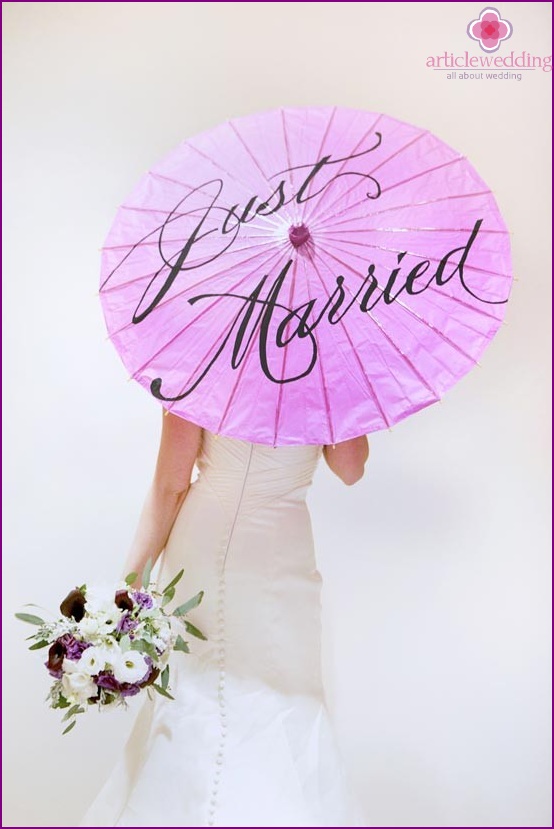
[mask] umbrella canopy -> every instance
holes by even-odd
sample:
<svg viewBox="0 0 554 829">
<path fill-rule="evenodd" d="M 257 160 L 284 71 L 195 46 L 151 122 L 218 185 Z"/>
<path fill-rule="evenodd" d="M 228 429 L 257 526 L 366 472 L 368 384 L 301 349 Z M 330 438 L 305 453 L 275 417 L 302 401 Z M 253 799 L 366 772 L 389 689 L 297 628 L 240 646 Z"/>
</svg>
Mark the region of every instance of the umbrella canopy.
<svg viewBox="0 0 554 829">
<path fill-rule="evenodd" d="M 512 284 L 510 237 L 492 192 L 467 159 L 430 132 L 384 114 L 337 107 L 277 109 L 233 119 L 182 142 L 143 177 L 118 210 L 102 250 L 100 297 L 108 333 L 130 375 L 167 409 L 215 433 L 269 445 L 332 444 L 388 427 L 435 402 L 474 366 L 500 326 Z"/>
</svg>

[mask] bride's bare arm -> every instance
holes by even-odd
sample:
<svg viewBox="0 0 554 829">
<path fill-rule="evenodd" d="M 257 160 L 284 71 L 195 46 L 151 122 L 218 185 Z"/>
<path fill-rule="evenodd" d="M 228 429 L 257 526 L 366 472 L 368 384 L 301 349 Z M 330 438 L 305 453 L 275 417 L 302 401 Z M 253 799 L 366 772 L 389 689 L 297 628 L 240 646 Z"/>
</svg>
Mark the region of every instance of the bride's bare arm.
<svg viewBox="0 0 554 829">
<path fill-rule="evenodd" d="M 360 480 L 364 473 L 364 467 L 369 455 L 369 444 L 366 434 L 346 441 L 333 445 L 324 445 L 323 454 L 329 468 L 347 485 L 351 485 Z"/>
<path fill-rule="evenodd" d="M 162 408 L 162 426 L 160 443 L 154 475 L 142 509 L 135 535 L 120 574 L 121 580 L 131 572 L 137 572 L 139 577 L 132 585 L 138 588 L 142 583 L 142 573 L 148 559 L 152 558 L 153 565 L 164 548 L 177 515 L 190 487 L 192 472 L 200 447 L 202 428 L 170 412 L 166 415 Z"/>
</svg>

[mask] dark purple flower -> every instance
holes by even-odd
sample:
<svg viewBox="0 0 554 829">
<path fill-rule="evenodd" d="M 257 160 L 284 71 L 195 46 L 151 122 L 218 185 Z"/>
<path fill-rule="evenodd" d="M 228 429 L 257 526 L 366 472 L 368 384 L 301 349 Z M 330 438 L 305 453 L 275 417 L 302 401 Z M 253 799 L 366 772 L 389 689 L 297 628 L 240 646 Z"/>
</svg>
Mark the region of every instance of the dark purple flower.
<svg viewBox="0 0 554 829">
<path fill-rule="evenodd" d="M 147 593 L 139 591 L 134 591 L 134 598 L 137 603 L 141 609 L 148 609 L 153 607 L 153 601 L 151 596 Z"/>
<path fill-rule="evenodd" d="M 120 683 L 120 689 L 121 695 L 125 697 L 128 696 L 132 696 L 140 692 L 141 688 L 138 684 L 134 683 Z"/>
<path fill-rule="evenodd" d="M 59 679 L 63 676 L 62 664 L 66 653 L 66 647 L 58 638 L 50 647 L 48 653 L 48 659 L 43 663 L 47 668 L 49 673 L 56 678 Z"/>
<path fill-rule="evenodd" d="M 99 674 L 94 677 L 96 683 L 98 687 L 104 688 L 109 691 L 120 691 L 120 684 L 113 674 L 108 671 L 100 671 Z"/>
<path fill-rule="evenodd" d="M 139 620 L 133 618 L 131 614 L 126 610 L 121 616 L 117 624 L 116 628 L 116 632 L 126 634 L 133 630 L 139 624 Z"/>
<path fill-rule="evenodd" d="M 60 608 L 61 613 L 66 617 L 75 619 L 75 621 L 80 622 L 83 617 L 85 612 L 86 598 L 83 592 L 78 588 L 77 588 L 70 591 L 61 603 Z"/>
<path fill-rule="evenodd" d="M 134 603 L 129 595 L 128 591 L 124 589 L 120 590 L 117 590 L 115 594 L 115 604 L 120 608 L 126 610 L 132 610 L 134 606 Z"/>
<path fill-rule="evenodd" d="M 76 639 L 71 633 L 65 633 L 57 641 L 63 644 L 65 648 L 65 656 L 71 660 L 78 660 L 84 651 L 93 644 L 91 643 Z"/>
</svg>

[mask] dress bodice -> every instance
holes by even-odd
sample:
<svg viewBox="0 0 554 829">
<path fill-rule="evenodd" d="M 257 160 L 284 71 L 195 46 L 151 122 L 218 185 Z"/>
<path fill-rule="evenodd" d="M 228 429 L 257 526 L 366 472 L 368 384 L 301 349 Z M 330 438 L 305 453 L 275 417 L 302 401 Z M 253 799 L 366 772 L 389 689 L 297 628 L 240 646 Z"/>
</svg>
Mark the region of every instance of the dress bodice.
<svg viewBox="0 0 554 829">
<path fill-rule="evenodd" d="M 203 428 L 201 446 L 196 463 L 199 473 L 196 484 L 208 486 L 224 501 L 234 502 L 239 497 L 243 506 L 254 505 L 280 499 L 304 499 L 313 479 L 313 475 L 324 448 L 320 445 L 291 445 L 275 447 L 221 435 L 217 435 Z"/>
</svg>

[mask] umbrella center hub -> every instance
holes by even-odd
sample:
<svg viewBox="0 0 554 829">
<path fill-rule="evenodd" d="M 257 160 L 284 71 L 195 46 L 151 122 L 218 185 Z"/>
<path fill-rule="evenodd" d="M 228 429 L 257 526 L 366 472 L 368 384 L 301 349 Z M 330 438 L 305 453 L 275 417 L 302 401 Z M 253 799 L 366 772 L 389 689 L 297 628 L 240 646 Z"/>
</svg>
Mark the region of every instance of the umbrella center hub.
<svg viewBox="0 0 554 829">
<path fill-rule="evenodd" d="M 295 248 L 298 248 L 307 242 L 311 237 L 310 231 L 305 224 L 302 223 L 298 225 L 292 225 L 289 229 L 289 240 Z"/>
</svg>

